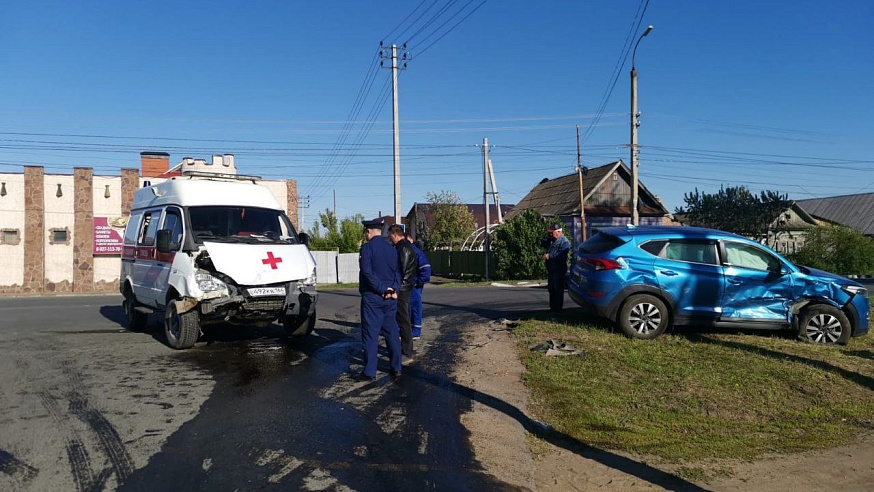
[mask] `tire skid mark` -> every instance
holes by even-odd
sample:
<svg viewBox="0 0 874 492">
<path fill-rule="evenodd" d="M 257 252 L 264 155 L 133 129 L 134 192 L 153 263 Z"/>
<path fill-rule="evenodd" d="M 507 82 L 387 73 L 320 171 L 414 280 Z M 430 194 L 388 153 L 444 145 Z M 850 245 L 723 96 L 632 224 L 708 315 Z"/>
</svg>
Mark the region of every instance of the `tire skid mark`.
<svg viewBox="0 0 874 492">
<path fill-rule="evenodd" d="M 84 386 L 81 380 L 81 376 L 73 365 L 72 361 L 67 360 L 62 363 L 64 373 L 69 376 L 71 382 L 67 396 L 70 402 L 69 407 L 70 412 L 89 426 L 99 440 L 101 448 L 106 454 L 119 483 L 130 476 L 134 468 L 132 460 L 120 436 L 115 428 L 101 412 L 91 407 L 87 399 L 84 395 Z"/>
<path fill-rule="evenodd" d="M 8 475 L 20 482 L 24 483 L 28 482 L 39 473 L 38 469 L 16 458 L 10 453 L 0 449 L 0 473 Z"/>
<path fill-rule="evenodd" d="M 54 422 L 61 428 L 66 436 L 65 449 L 77 492 L 87 492 L 95 489 L 94 485 L 96 481 L 92 471 L 88 454 L 76 430 L 69 426 L 62 411 L 53 396 L 45 391 L 40 391 L 36 394 Z"/>
</svg>

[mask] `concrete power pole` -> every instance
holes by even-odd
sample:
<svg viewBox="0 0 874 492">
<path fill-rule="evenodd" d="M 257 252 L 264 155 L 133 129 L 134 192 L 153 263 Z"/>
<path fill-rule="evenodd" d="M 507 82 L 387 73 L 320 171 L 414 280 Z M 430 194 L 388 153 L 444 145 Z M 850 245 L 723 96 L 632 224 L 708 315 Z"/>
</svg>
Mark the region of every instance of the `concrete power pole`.
<svg viewBox="0 0 874 492">
<path fill-rule="evenodd" d="M 632 63 L 630 75 L 631 79 L 631 120 L 630 151 L 632 182 L 632 198 L 631 202 L 632 210 L 632 225 L 639 225 L 639 167 L 638 128 L 640 125 L 639 119 L 640 115 L 638 111 L 637 102 L 637 72 L 635 66 L 636 51 L 642 39 L 648 35 L 653 30 L 653 26 L 649 25 L 638 39 L 633 51 L 632 58 Z"/>
<path fill-rule="evenodd" d="M 578 174 L 579 183 L 580 205 L 580 216 L 581 232 L 580 237 L 582 242 L 585 242 L 587 238 L 584 204 L 584 195 L 583 176 L 584 172 L 581 161 L 581 148 L 579 126 L 576 126 L 577 148 L 577 163 L 576 170 Z"/>
<path fill-rule="evenodd" d="M 490 222 L 490 218 L 488 198 L 489 167 L 488 146 L 488 139 L 484 137 L 483 142 L 483 187 L 483 197 L 485 220 L 485 233 L 483 245 L 485 264 L 485 268 L 484 277 L 487 282 L 489 278 L 490 238 L 489 228 Z"/>
<path fill-rule="evenodd" d="M 400 172 L 399 124 L 398 97 L 398 69 L 406 69 L 406 63 L 399 67 L 398 62 L 398 49 L 397 45 L 392 44 L 390 48 L 390 53 L 392 77 L 393 124 L 393 144 L 394 166 L 394 213 L 395 223 L 401 226 L 401 195 Z M 381 56 L 385 56 L 382 43 L 380 42 Z M 403 61 L 407 59 L 407 55 L 405 52 L 402 56 Z M 401 48 L 406 51 L 406 44 Z"/>
<path fill-rule="evenodd" d="M 488 167 L 492 193 L 493 197 L 494 197 L 493 202 L 495 204 L 498 224 L 503 224 L 504 222 L 500 203 L 500 199 L 496 184 L 493 165 L 490 158 L 488 161 Z"/>
<path fill-rule="evenodd" d="M 298 198 L 298 207 L 300 211 L 300 224 L 299 231 L 305 231 L 305 209 L 309 207 L 310 197 L 309 195 Z"/>
</svg>

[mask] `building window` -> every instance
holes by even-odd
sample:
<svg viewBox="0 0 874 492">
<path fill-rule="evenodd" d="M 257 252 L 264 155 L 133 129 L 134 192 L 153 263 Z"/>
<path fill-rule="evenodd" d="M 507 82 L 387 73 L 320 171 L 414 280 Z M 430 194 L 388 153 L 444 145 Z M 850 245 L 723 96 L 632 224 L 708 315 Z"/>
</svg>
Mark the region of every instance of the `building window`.
<svg viewBox="0 0 874 492">
<path fill-rule="evenodd" d="M 2 229 L 0 232 L 0 244 L 5 245 L 18 245 L 20 242 L 20 233 L 18 229 Z"/>
<path fill-rule="evenodd" d="M 49 230 L 50 234 L 49 243 L 53 245 L 58 244 L 69 245 L 70 241 L 70 234 L 68 228 L 54 228 Z"/>
</svg>

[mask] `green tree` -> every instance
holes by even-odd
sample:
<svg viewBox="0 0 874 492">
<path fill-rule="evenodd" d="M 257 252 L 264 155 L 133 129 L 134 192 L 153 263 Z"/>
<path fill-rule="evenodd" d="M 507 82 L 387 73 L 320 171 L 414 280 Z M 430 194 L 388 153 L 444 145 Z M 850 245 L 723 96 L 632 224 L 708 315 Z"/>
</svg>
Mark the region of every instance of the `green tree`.
<svg viewBox="0 0 874 492">
<path fill-rule="evenodd" d="M 787 258 L 795 263 L 829 271 L 841 275 L 862 274 L 866 275 L 874 274 L 874 241 L 857 231 L 845 226 L 833 225 L 814 226 L 806 232 L 804 246 Z"/>
<path fill-rule="evenodd" d="M 541 243 L 548 225 L 547 221 L 535 211 L 527 210 L 498 227 L 493 233 L 492 246 L 492 255 L 496 276 L 503 279 L 526 279 L 545 278 L 546 274 L 545 264 L 542 260 L 543 250 Z"/>
<path fill-rule="evenodd" d="M 758 239 L 766 238 L 774 220 L 793 203 L 787 196 L 773 191 L 762 191 L 759 195 L 755 195 L 744 186 L 722 188 L 715 194 L 700 193 L 697 188 L 692 192 L 684 195 L 685 207 L 678 207 L 674 213 L 687 215 L 689 225 L 713 228 Z"/>
<path fill-rule="evenodd" d="M 425 243 L 426 249 L 433 250 L 439 247 L 449 246 L 453 250 L 460 249 L 462 243 L 475 229 L 475 218 L 466 205 L 462 204 L 456 193 L 451 191 L 442 191 L 438 193 L 428 192 L 427 197 L 429 204 L 429 221 L 427 229 L 427 233 L 416 239 L 422 239 Z"/>
<path fill-rule="evenodd" d="M 313 226 L 310 233 L 310 249 L 318 251 L 326 251 L 337 250 L 341 253 L 352 253 L 357 252 L 363 239 L 361 223 L 363 219 L 362 214 L 356 214 L 338 221 L 336 215 L 328 208 L 323 212 L 319 212 L 319 219 Z"/>
</svg>

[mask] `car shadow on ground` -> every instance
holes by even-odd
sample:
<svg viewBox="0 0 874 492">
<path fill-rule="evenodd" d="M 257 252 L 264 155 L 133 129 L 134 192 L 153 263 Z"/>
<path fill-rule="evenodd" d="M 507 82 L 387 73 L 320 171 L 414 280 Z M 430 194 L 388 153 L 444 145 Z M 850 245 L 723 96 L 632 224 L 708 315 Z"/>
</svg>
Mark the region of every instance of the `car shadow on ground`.
<svg viewBox="0 0 874 492">
<path fill-rule="evenodd" d="M 851 371 L 834 365 L 824 361 L 773 350 L 759 346 L 750 345 L 743 343 L 718 339 L 707 336 L 706 334 L 697 333 L 688 335 L 687 338 L 696 343 L 702 343 L 713 344 L 754 353 L 758 355 L 775 359 L 781 362 L 790 361 L 817 368 L 842 377 L 850 381 L 870 390 L 874 390 L 874 378 Z M 871 355 L 870 350 L 861 352 L 868 352 L 869 358 Z"/>
<path fill-rule="evenodd" d="M 284 328 L 281 324 L 275 322 L 265 326 L 241 326 L 228 323 L 211 324 L 202 327 L 196 346 L 208 346 L 216 344 L 229 344 L 237 342 L 248 342 L 260 340 L 271 340 L 280 343 L 302 345 L 309 341 L 310 337 L 293 337 L 286 334 Z M 163 312 L 154 312 L 148 316 L 146 325 L 143 329 L 135 332 L 148 335 L 161 344 L 170 347 L 164 332 L 163 317 Z M 128 327 L 127 319 L 122 306 L 107 305 L 100 307 L 99 312 L 104 318 L 118 324 L 121 328 L 131 331 Z M 353 327 L 358 323 L 351 323 L 340 320 L 323 318 L 319 320 L 337 325 L 342 327 L 346 326 Z M 324 329 L 318 329 L 314 331 L 323 336 L 331 334 L 334 330 Z"/>
</svg>

